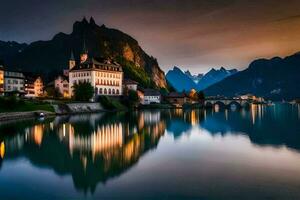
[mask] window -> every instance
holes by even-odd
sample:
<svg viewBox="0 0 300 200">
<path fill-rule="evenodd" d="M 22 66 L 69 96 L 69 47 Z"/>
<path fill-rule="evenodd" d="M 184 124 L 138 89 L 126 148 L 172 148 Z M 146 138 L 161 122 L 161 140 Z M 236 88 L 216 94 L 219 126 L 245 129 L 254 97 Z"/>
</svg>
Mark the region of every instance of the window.
<svg viewBox="0 0 300 200">
<path fill-rule="evenodd" d="M 102 88 L 99 89 L 99 94 L 102 94 L 103 92 Z"/>
<path fill-rule="evenodd" d="M 111 94 L 111 89 L 110 90 L 109 88 L 108 93 Z"/>
<path fill-rule="evenodd" d="M 119 94 L 119 89 L 117 89 L 116 92 L 116 94 Z"/>
<path fill-rule="evenodd" d="M 107 94 L 107 89 L 105 88 L 104 90 L 104 94 Z"/>
<path fill-rule="evenodd" d="M 115 94 L 115 89 L 112 89 L 112 94 Z"/>
</svg>

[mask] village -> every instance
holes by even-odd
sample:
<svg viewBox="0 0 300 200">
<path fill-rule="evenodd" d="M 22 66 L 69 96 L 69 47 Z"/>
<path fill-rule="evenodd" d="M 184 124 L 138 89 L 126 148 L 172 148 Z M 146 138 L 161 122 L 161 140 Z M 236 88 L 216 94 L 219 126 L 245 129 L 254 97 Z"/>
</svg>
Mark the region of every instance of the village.
<svg viewBox="0 0 300 200">
<path fill-rule="evenodd" d="M 59 75 L 52 81 L 48 83 L 45 83 L 42 77 L 38 74 L 19 71 L 10 71 L 6 66 L 0 65 L 0 90 L 1 96 L 10 96 L 14 95 L 26 99 L 47 99 L 57 98 L 71 101 L 74 95 L 73 89 L 75 84 L 86 83 L 90 83 L 94 90 L 93 97 L 89 100 L 92 102 L 97 101 L 98 96 L 108 96 L 116 99 L 128 94 L 128 91 L 135 91 L 139 99 L 137 103 L 141 105 L 160 104 L 164 101 L 172 104 L 177 107 L 181 107 L 186 103 L 197 103 L 197 91 L 192 91 L 179 93 L 174 91 L 163 95 L 158 89 L 140 87 L 138 82 L 129 79 L 125 79 L 122 67 L 116 62 L 109 60 L 97 60 L 88 56 L 88 51 L 84 48 L 77 61 L 71 51 L 70 59 L 68 62 L 69 68 L 62 71 L 61 75 Z"/>
<path fill-rule="evenodd" d="M 102 103 L 104 107 L 109 110 L 117 110 L 125 107 L 107 105 L 113 102 L 117 102 L 116 104 L 121 105 L 125 98 L 127 100 L 126 107 L 137 108 L 195 108 L 212 107 L 214 103 L 220 106 L 225 105 L 222 101 L 215 102 L 211 104 L 211 100 L 216 98 L 220 100 L 223 98 L 217 97 L 211 97 L 207 98 L 207 103 L 205 103 L 205 97 L 203 92 L 194 90 L 184 92 L 168 91 L 162 91 L 158 89 L 141 87 L 138 82 L 133 80 L 124 78 L 122 66 L 116 62 L 109 59 L 104 59 L 100 60 L 89 56 L 84 43 L 80 56 L 77 60 L 72 52 L 70 52 L 70 58 L 68 62 L 68 69 L 64 69 L 55 79 L 45 84 L 43 77 L 37 74 L 19 71 L 11 71 L 6 66 L 0 65 L 0 88 L 1 96 L 5 96 L 9 97 L 13 96 L 22 99 L 34 101 L 50 102 L 48 100 L 61 100 L 65 103 L 76 102 L 98 102 Z M 89 84 L 92 89 L 92 95 L 86 99 L 84 93 L 78 94 L 80 98 L 76 98 L 74 88 L 84 83 Z M 243 101 L 265 102 L 262 98 L 258 98 L 252 95 L 243 95 L 234 99 L 234 103 L 238 100 Z M 105 97 L 104 102 L 101 101 L 101 97 Z M 228 104 L 233 105 L 230 100 Z M 82 110 L 80 107 L 76 110 Z M 86 107 L 87 104 L 82 104 Z M 63 113 L 69 113 L 65 111 Z"/>
</svg>

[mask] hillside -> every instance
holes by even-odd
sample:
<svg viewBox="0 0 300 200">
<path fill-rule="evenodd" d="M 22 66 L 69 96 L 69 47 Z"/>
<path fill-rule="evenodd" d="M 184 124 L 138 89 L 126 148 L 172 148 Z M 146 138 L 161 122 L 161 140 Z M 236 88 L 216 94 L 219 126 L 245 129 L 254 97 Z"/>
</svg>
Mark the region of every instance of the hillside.
<svg viewBox="0 0 300 200">
<path fill-rule="evenodd" d="M 274 100 L 290 100 L 300 98 L 300 54 L 298 53 L 293 55 L 283 58 L 276 57 L 270 60 L 266 59 L 260 59 L 252 62 L 246 70 L 237 73 L 210 87 L 205 90 L 206 95 L 214 96 L 217 95 L 234 96 L 249 93 L 259 96 Z"/>
<path fill-rule="evenodd" d="M 160 68 L 156 59 L 146 54 L 135 39 L 128 35 L 118 30 L 108 28 L 104 25 L 98 26 L 92 17 L 89 22 L 84 18 L 82 21 L 78 21 L 73 24 L 73 30 L 71 34 L 59 33 L 54 36 L 50 41 L 40 41 L 34 42 L 28 45 L 23 44 L 13 43 L 16 48 L 12 48 L 9 52 L 3 47 L 8 45 L 0 45 L 0 52 L 7 52 L 5 53 L 0 53 L 0 55 L 9 68 L 20 68 L 25 71 L 30 71 L 42 73 L 47 75 L 60 72 L 63 69 L 68 67 L 67 63 L 72 50 L 77 58 L 83 48 L 84 40 L 90 56 L 97 57 L 109 58 L 119 61 L 124 67 L 125 77 L 131 78 L 137 81 L 142 81 L 142 85 L 146 87 L 150 86 L 165 87 L 167 86 L 164 73 Z"/>
</svg>

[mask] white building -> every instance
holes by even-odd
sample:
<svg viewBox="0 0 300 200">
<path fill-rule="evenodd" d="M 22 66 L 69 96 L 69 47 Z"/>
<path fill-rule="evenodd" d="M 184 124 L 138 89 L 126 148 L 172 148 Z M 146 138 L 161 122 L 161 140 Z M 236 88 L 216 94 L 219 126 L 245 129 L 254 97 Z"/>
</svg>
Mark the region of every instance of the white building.
<svg viewBox="0 0 300 200">
<path fill-rule="evenodd" d="M 89 58 L 86 50 L 80 56 L 80 60 L 77 64 L 72 54 L 69 64 L 69 90 L 72 97 L 73 93 L 73 85 L 82 82 L 89 82 L 94 87 L 95 91 L 94 93 L 95 97 L 100 95 L 117 96 L 122 95 L 122 91 L 123 73 L 122 68 L 119 64 L 110 62 L 109 60 L 100 61 L 93 58 Z"/>
<path fill-rule="evenodd" d="M 159 91 L 152 89 L 145 89 L 144 91 L 144 95 L 142 101 L 141 99 L 141 103 L 144 105 L 147 105 L 153 103 L 160 103 L 161 101 L 161 95 Z"/>
<path fill-rule="evenodd" d="M 4 74 L 4 89 L 6 93 L 14 92 L 25 93 L 25 89 L 24 86 L 25 82 L 25 78 L 24 74 L 20 72 L 10 71 L 5 71 Z"/>
<path fill-rule="evenodd" d="M 133 91 L 137 91 L 138 83 L 138 82 L 128 79 L 125 79 L 123 83 L 124 89 L 133 90 Z"/>
<path fill-rule="evenodd" d="M 55 89 L 59 89 L 58 90 L 63 97 L 65 98 L 69 97 L 69 83 L 67 77 L 61 76 L 59 76 L 55 79 L 54 84 Z"/>
</svg>

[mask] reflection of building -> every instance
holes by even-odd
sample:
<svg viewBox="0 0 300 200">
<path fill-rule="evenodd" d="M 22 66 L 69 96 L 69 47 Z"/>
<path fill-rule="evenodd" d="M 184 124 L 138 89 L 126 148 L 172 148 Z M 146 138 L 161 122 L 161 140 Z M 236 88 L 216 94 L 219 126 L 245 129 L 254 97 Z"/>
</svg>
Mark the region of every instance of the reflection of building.
<svg viewBox="0 0 300 200">
<path fill-rule="evenodd" d="M 39 125 L 34 125 L 33 127 L 29 128 L 27 128 L 25 132 L 28 138 L 32 141 L 39 146 L 42 144 L 44 130 L 44 126 L 41 124 L 37 124 Z"/>
<path fill-rule="evenodd" d="M 0 144 L 0 158 L 3 159 L 5 154 L 5 143 L 2 141 Z"/>
<path fill-rule="evenodd" d="M 95 96 L 102 95 L 117 96 L 122 95 L 122 91 L 123 73 L 122 68 L 119 64 L 111 62 L 110 60 L 104 60 L 100 61 L 99 59 L 92 58 L 88 58 L 87 50 L 86 52 L 85 48 L 83 52 L 80 56 L 80 60 L 77 64 L 72 54 L 69 64 L 69 90 L 72 95 L 73 86 L 81 82 L 89 82 L 94 87 L 95 91 Z"/>
<path fill-rule="evenodd" d="M 85 151 L 92 152 L 92 156 L 108 150 L 121 147 L 123 143 L 123 134 L 122 125 L 120 124 L 113 124 L 109 125 L 104 125 L 97 127 L 97 128 L 94 133 L 85 136 L 76 134 L 75 135 L 74 128 L 70 127 L 69 130 L 69 146 L 71 154 L 74 150 L 80 151 Z"/>
<path fill-rule="evenodd" d="M 24 82 L 25 78 L 24 74 L 20 72 L 10 71 L 5 71 L 4 74 L 4 81 L 5 79 L 4 85 L 5 91 L 6 93 L 15 92 L 23 93 L 25 92 L 24 87 Z"/>
<path fill-rule="evenodd" d="M 161 95 L 159 91 L 152 89 L 146 89 L 145 88 L 144 93 L 143 99 L 141 103 L 145 105 L 153 103 L 160 103 L 161 101 Z"/>
<path fill-rule="evenodd" d="M 25 97 L 32 98 L 39 97 L 43 96 L 43 82 L 41 77 L 40 76 L 28 75 L 25 79 Z"/>
</svg>

